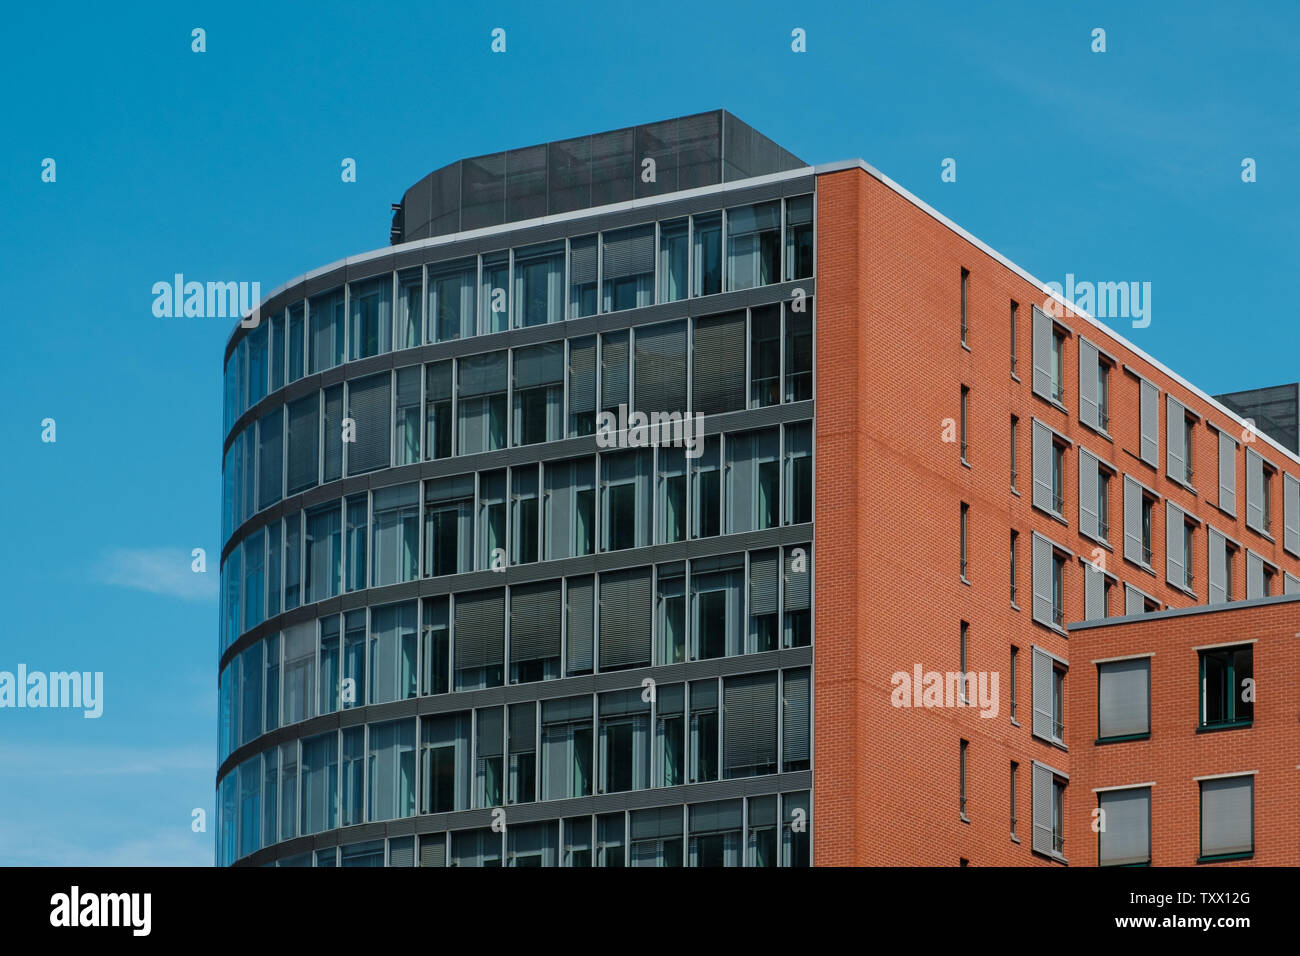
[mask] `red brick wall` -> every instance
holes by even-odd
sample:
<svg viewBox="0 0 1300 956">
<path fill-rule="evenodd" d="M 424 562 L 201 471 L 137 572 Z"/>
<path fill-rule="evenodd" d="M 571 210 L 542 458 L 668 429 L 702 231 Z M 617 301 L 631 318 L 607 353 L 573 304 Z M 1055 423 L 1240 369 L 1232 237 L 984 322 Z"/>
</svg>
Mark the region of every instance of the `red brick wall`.
<svg viewBox="0 0 1300 956">
<path fill-rule="evenodd" d="M 1281 552 L 1281 480 L 1274 489 L 1275 543 L 1245 529 L 1245 463 L 1239 459 L 1237 520 L 1211 507 L 1217 498 L 1215 438 L 1201 425 L 1195 444 L 1198 496 L 1164 478 L 1164 394 L 1160 401 L 1160 471 L 1137 460 L 1138 381 L 1117 369 L 1111 378 L 1112 443 L 1078 423 L 1078 336 L 1082 334 L 1214 423 L 1229 422 L 1080 317 L 1064 316 L 1073 332 L 1064 355 L 1067 415 L 1032 394 L 1032 306 L 1046 297 L 1035 287 L 864 170 L 850 168 L 818 179 L 814 860 L 817 865 L 886 864 L 1051 864 L 1030 852 L 1030 780 L 1033 759 L 1069 772 L 1068 753 L 1031 737 L 1031 646 L 1070 658 L 1068 640 L 1031 620 L 1032 531 L 1039 531 L 1077 554 L 1090 556 L 1095 545 L 1078 533 L 1077 444 L 1082 444 L 1121 472 L 1111 483 L 1109 571 L 1175 607 L 1195 602 L 1164 582 L 1164 502 L 1156 510 L 1153 534 L 1155 576 L 1122 561 L 1122 475 L 1125 471 L 1290 572 L 1300 575 L 1300 562 Z M 971 708 L 897 708 L 890 705 L 894 671 L 957 671 L 962 620 L 969 622 L 969 670 L 998 672 L 1001 695 L 998 717 L 987 719 Z M 1032 509 L 1031 421 L 1035 416 L 1074 442 L 1065 458 L 1065 524 Z M 969 468 L 959 462 L 959 445 L 942 441 L 943 420 L 958 420 L 961 385 L 971 387 Z M 1083 568 L 1074 559 L 1066 570 L 1065 621 L 1083 619 Z M 970 504 L 969 585 L 959 579 L 959 511 L 962 500 Z M 1019 762 L 1019 845 L 1009 837 L 1009 764 Z M 1009 720 L 1009 648 L 1019 646 L 1019 727 Z M 959 820 L 959 742 L 968 739 L 968 824 Z M 960 269 L 969 269 L 969 350 L 960 345 Z M 1009 598 L 1009 532 L 1019 530 L 1018 611 Z M 1009 425 L 1012 414 L 1019 416 L 1018 496 L 1010 491 Z M 1010 375 L 1010 301 L 1018 302 L 1019 382 Z M 1195 570 L 1200 603 L 1207 599 L 1204 529 L 1197 536 Z M 1259 441 L 1252 446 L 1276 466 L 1300 473 L 1297 463 Z M 1110 614 L 1123 614 L 1123 586 L 1112 591 Z M 1238 596 L 1244 596 L 1244 554 L 1236 569 Z"/>
<path fill-rule="evenodd" d="M 1192 616 L 1134 621 L 1071 632 L 1073 658 L 1067 691 L 1072 727 L 1069 737 L 1071 768 L 1067 796 L 1066 839 L 1072 865 L 1098 865 L 1098 835 L 1092 831 L 1092 810 L 1099 805 L 1093 789 L 1156 781 L 1152 791 L 1152 865 L 1195 865 L 1199 852 L 1199 786 L 1195 777 L 1255 770 L 1255 853 L 1252 859 L 1212 865 L 1300 865 L 1300 735 L 1296 727 L 1300 709 L 1300 634 L 1300 600 L 1259 606 L 1232 608 Z M 1254 639 L 1253 664 L 1256 694 L 1252 727 L 1198 734 L 1199 678 L 1198 655 L 1194 647 Z M 1097 745 L 1097 660 L 1151 652 L 1151 739 Z"/>
</svg>

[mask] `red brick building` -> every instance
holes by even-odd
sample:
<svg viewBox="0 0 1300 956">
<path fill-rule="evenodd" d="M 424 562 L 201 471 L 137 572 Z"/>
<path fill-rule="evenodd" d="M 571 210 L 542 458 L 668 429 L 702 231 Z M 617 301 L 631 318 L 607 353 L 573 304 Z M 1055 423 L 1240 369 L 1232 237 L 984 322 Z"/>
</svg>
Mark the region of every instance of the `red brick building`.
<svg viewBox="0 0 1300 956">
<path fill-rule="evenodd" d="M 1279 741 L 1294 716 L 1295 647 L 1281 636 L 1300 631 L 1300 604 L 1290 601 L 1202 616 L 1175 616 L 1073 632 L 1068 622 L 1275 595 L 1300 588 L 1300 460 L 1231 412 L 863 163 L 817 167 L 817 334 L 814 864 L 1044 865 L 1097 862 L 1097 845 L 1088 832 L 1097 787 L 1157 780 L 1155 812 L 1179 817 L 1156 835 L 1153 863 L 1190 863 L 1196 852 L 1194 774 L 1260 769 L 1259 862 L 1294 860 L 1296 841 L 1281 828 L 1279 806 L 1296 807 L 1296 779 L 1272 783 L 1283 763 L 1300 763 Z M 1291 699 L 1272 697 L 1251 730 L 1193 738 L 1194 646 L 1220 642 L 1206 632 L 1222 621 L 1266 627 L 1255 676 L 1288 673 Z M 1139 653 L 1150 645 L 1158 654 L 1150 741 L 1091 752 L 1096 720 L 1094 658 Z M 918 671 L 999 676 L 997 706 L 896 706 L 894 675 Z M 1170 746 L 1182 738 L 1206 759 L 1194 765 Z M 1154 749 L 1163 758 L 1144 770 L 1140 754 Z M 1229 758 L 1239 739 L 1254 749 Z M 1132 750 L 1133 766 L 1109 767 Z M 1167 698 L 1181 714 L 1155 711 Z M 1187 659 L 1174 669 L 1174 647 Z"/>
</svg>

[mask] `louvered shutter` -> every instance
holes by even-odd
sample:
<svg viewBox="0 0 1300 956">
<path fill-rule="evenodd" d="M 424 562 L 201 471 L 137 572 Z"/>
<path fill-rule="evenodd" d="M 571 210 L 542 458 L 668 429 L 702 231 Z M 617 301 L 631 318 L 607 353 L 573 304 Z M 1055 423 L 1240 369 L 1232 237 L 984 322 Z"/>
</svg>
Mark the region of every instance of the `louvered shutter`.
<svg viewBox="0 0 1300 956">
<path fill-rule="evenodd" d="M 561 638 L 561 603 L 560 582 L 557 580 L 516 586 L 511 589 L 510 606 L 510 655 L 512 664 L 560 657 Z"/>
<path fill-rule="evenodd" d="M 503 588 L 455 594 L 455 663 L 458 671 L 502 665 L 503 655 L 505 610 Z"/>
<path fill-rule="evenodd" d="M 746 408 L 745 366 L 746 362 L 745 331 L 745 316 L 743 312 L 696 320 L 694 332 L 692 399 L 692 412 L 710 415 Z"/>
<path fill-rule="evenodd" d="M 319 439 L 319 393 L 313 393 L 289 405 L 289 434 L 288 493 L 292 494 L 313 486 L 317 483 L 319 467 L 318 453 Z"/>
<path fill-rule="evenodd" d="M 602 670 L 648 665 L 651 660 L 651 592 L 649 567 L 602 574 L 600 580 L 599 665 Z"/>
<path fill-rule="evenodd" d="M 597 247 L 594 236 L 586 241 L 572 240 L 570 250 L 570 278 L 572 286 L 588 285 L 597 282 Z"/>
<path fill-rule="evenodd" d="M 750 615 L 755 617 L 778 612 L 778 552 L 774 549 L 767 551 L 752 552 L 750 563 Z"/>
<path fill-rule="evenodd" d="M 518 390 L 562 383 L 564 366 L 562 342 L 554 342 L 516 350 L 514 357 L 514 386 Z"/>
<path fill-rule="evenodd" d="M 795 570 L 793 548 L 788 548 L 785 559 L 784 570 L 785 608 L 787 612 L 809 609 L 810 605 L 810 585 L 812 572 L 811 561 L 811 547 L 807 545 L 799 546 L 803 553 L 803 570 Z"/>
<path fill-rule="evenodd" d="M 1035 762 L 1033 766 L 1032 783 L 1033 836 L 1032 843 L 1035 852 L 1054 856 L 1054 802 L 1053 798 L 1054 776 L 1050 769 Z"/>
<path fill-rule="evenodd" d="M 1033 715 L 1032 731 L 1034 735 L 1047 740 L 1054 739 L 1053 670 L 1053 662 L 1050 655 L 1035 646 L 1032 650 L 1032 693 Z"/>
<path fill-rule="evenodd" d="M 1167 500 L 1166 505 L 1166 573 L 1167 581 L 1181 588 L 1186 586 L 1183 544 L 1183 529 L 1184 525 L 1183 512 Z"/>
<path fill-rule="evenodd" d="M 1126 476 L 1124 482 L 1124 558 L 1139 564 L 1145 564 L 1142 524 L 1142 487 Z"/>
<path fill-rule="evenodd" d="M 604 234 L 603 280 L 607 281 L 654 272 L 655 247 L 654 242 L 654 226 L 633 228 Z"/>
<path fill-rule="evenodd" d="M 1050 513 L 1055 513 L 1053 489 L 1053 439 L 1051 430 L 1044 424 L 1035 419 L 1032 424 L 1033 499 L 1033 506 Z"/>
<path fill-rule="evenodd" d="M 446 867 L 446 839 L 445 834 L 420 835 L 420 867 Z"/>
<path fill-rule="evenodd" d="M 1032 340 L 1033 380 L 1032 389 L 1035 394 L 1050 401 L 1054 399 L 1052 380 L 1051 356 L 1053 332 L 1053 319 L 1035 304 L 1032 310 L 1033 325 Z"/>
<path fill-rule="evenodd" d="M 389 841 L 389 867 L 414 867 L 414 836 L 404 838 L 394 838 Z"/>
<path fill-rule="evenodd" d="M 1125 589 L 1125 615 L 1135 615 L 1145 613 L 1145 596 L 1139 591 L 1126 584 Z"/>
<path fill-rule="evenodd" d="M 1285 571 L 1284 576 L 1284 594 L 1291 594 L 1300 593 L 1300 579 Z"/>
<path fill-rule="evenodd" d="M 811 690 L 810 671 L 806 668 L 783 671 L 783 759 L 785 767 L 810 761 L 811 711 Z"/>
<path fill-rule="evenodd" d="M 1246 555 L 1247 587 L 1247 600 L 1264 597 L 1264 563 L 1262 557 L 1252 551 L 1247 550 Z"/>
<path fill-rule="evenodd" d="M 567 667 L 569 675 L 593 670 L 594 614 L 594 584 L 591 575 L 567 579 Z"/>
<path fill-rule="evenodd" d="M 1158 406 L 1159 388 L 1145 380 L 1140 381 L 1140 459 L 1158 468 L 1159 404 Z"/>
<path fill-rule="evenodd" d="M 595 380 L 596 341 L 594 337 L 570 340 L 569 351 L 569 411 L 571 415 L 594 412 L 596 407 Z"/>
<path fill-rule="evenodd" d="M 1224 431 L 1219 431 L 1218 465 L 1218 506 L 1227 513 L 1235 517 L 1236 507 L 1236 470 L 1235 459 L 1237 444 L 1235 440 Z"/>
<path fill-rule="evenodd" d="M 684 321 L 635 328 L 635 408 L 646 413 L 662 412 L 686 414 L 686 325 Z"/>
<path fill-rule="evenodd" d="M 1048 540 L 1036 534 L 1033 536 L 1032 553 L 1033 620 L 1050 627 L 1054 625 L 1054 596 L 1052 576 L 1053 570 L 1053 547 Z"/>
<path fill-rule="evenodd" d="M 348 474 L 353 475 L 389 466 L 390 462 L 391 415 L 391 373 L 385 372 L 381 374 L 348 382 L 348 416 L 355 422 L 355 441 L 349 445 L 347 458 Z"/>
<path fill-rule="evenodd" d="M 513 755 L 521 753 L 532 753 L 536 751 L 536 717 L 537 705 L 532 701 L 511 705 L 509 711 L 509 753 Z"/>
<path fill-rule="evenodd" d="M 1209 585 L 1208 604 L 1225 603 L 1229 597 L 1227 593 L 1227 561 L 1226 542 L 1222 534 L 1210 527 L 1207 532 L 1208 546 L 1208 577 Z"/>
<path fill-rule="evenodd" d="M 324 416 L 322 427 L 324 443 L 322 480 L 327 482 L 342 478 L 343 458 L 342 423 L 344 415 L 344 386 L 340 384 L 324 390 Z"/>
<path fill-rule="evenodd" d="M 1090 453 L 1080 447 L 1079 452 L 1079 516 L 1081 533 L 1096 538 L 1100 537 L 1098 501 L 1098 460 Z"/>
<path fill-rule="evenodd" d="M 1098 570 L 1089 562 L 1083 562 L 1084 572 L 1085 620 L 1093 620 L 1106 618 L 1105 595 L 1105 576 L 1103 572 Z"/>
<path fill-rule="evenodd" d="M 776 672 L 724 678 L 724 712 L 723 717 L 724 775 L 728 777 L 753 775 L 763 768 L 776 763 L 777 710 L 776 705 L 777 687 Z"/>
<path fill-rule="evenodd" d="M 1248 448 L 1246 455 L 1247 498 L 1246 519 L 1247 525 L 1257 531 L 1265 532 L 1264 523 L 1264 505 L 1263 458 Z"/>
<path fill-rule="evenodd" d="M 259 452 L 258 457 L 259 486 L 258 511 L 280 500 L 283 477 L 283 412 L 279 408 L 260 419 L 258 427 Z"/>
<path fill-rule="evenodd" d="M 1186 457 L 1184 419 L 1184 410 L 1182 404 L 1168 394 L 1166 400 L 1166 472 L 1168 476 L 1180 482 L 1186 482 Z"/>
<path fill-rule="evenodd" d="M 1300 482 L 1288 473 L 1284 473 L 1284 496 L 1283 500 L 1284 526 L 1283 545 L 1285 549 L 1295 555 L 1300 556 Z"/>
<path fill-rule="evenodd" d="M 1099 352 L 1096 346 L 1085 338 L 1080 337 L 1078 346 L 1079 364 L 1079 380 L 1080 402 L 1079 414 L 1081 422 L 1100 431 L 1099 380 L 1098 376 Z"/>
</svg>

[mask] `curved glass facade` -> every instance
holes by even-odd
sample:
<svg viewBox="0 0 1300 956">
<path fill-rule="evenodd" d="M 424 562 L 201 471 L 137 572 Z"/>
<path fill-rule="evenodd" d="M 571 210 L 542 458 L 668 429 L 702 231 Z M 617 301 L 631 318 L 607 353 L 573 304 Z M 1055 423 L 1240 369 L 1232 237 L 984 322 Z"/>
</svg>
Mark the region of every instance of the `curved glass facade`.
<svg viewBox="0 0 1300 956">
<path fill-rule="evenodd" d="M 266 302 L 257 328 L 237 330 L 226 359 L 219 674 L 218 865 L 808 865 L 811 847 L 813 484 L 813 208 L 810 177 L 768 185 L 769 198 L 728 207 L 705 195 L 667 219 L 606 224 L 606 217 L 572 218 L 558 238 L 524 228 L 498 229 L 471 254 L 453 242 L 426 244 L 414 264 L 380 256 L 299 282 Z"/>
</svg>

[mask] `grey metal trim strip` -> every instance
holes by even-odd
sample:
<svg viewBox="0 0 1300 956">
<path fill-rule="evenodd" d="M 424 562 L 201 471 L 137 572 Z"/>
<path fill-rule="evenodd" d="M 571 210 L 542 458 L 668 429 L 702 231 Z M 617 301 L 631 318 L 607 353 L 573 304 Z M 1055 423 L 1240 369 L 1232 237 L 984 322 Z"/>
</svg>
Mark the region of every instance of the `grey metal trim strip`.
<svg viewBox="0 0 1300 956">
<path fill-rule="evenodd" d="M 1300 594 L 1290 594 L 1205 605 L 1198 605 L 1190 607 L 1169 609 L 1163 611 L 1078 622 L 1067 625 L 1067 631 L 1071 631 L 1135 622 L 1146 622 L 1174 617 L 1226 612 L 1288 602 L 1300 602 Z M 1153 596 L 1140 592 L 1154 600 Z"/>
</svg>

